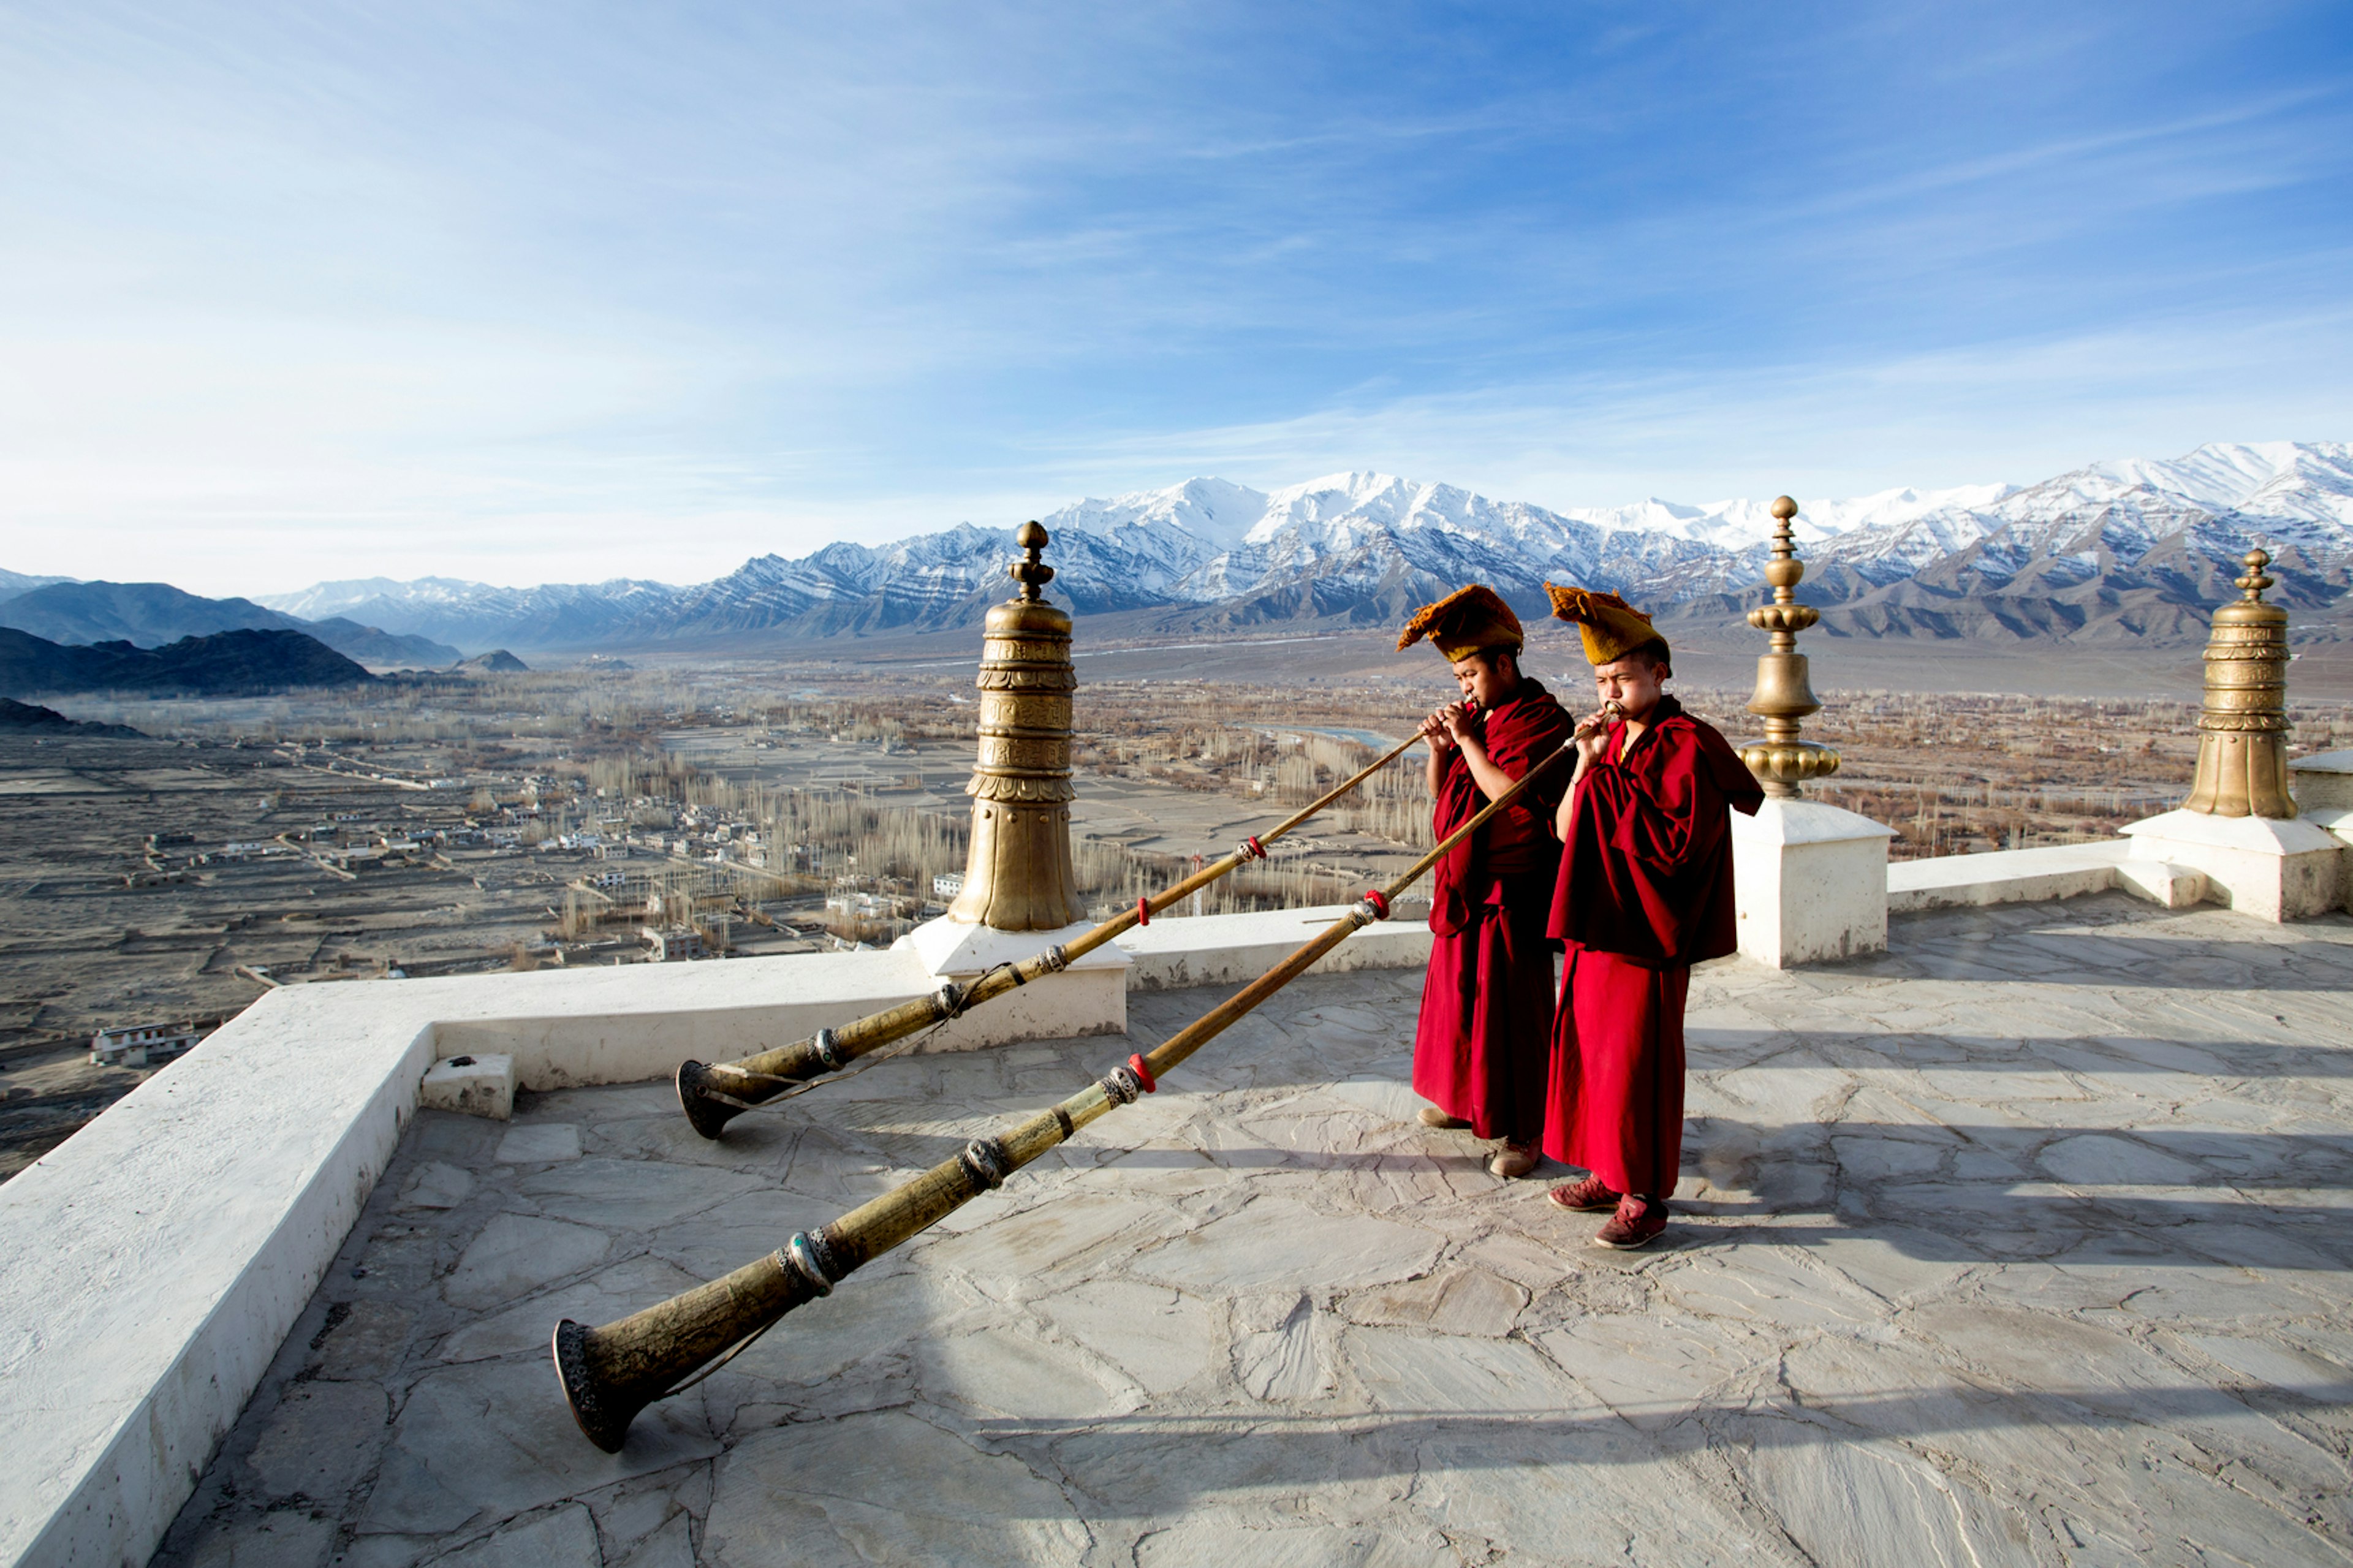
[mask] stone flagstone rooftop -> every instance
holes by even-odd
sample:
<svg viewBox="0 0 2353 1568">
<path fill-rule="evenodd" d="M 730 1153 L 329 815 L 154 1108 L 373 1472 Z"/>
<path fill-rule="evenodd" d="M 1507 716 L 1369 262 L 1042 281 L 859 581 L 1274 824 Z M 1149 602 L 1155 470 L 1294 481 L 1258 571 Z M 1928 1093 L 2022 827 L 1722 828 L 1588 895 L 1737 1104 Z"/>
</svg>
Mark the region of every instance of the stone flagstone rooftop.
<svg viewBox="0 0 2353 1568">
<path fill-rule="evenodd" d="M 1225 993 L 1137 994 L 1129 1044 L 1101 1038 L 892 1059 L 702 1142 L 659 1084 L 528 1095 L 511 1125 L 420 1111 L 345 1247 L 158 1553 L 164 1564 L 962 1564 L 1953 1563 L 2346 1563 L 2353 1559 L 2353 920 L 2273 927 L 2211 909 L 2170 914 L 2112 893 L 2066 903 L 1898 916 L 1891 953 L 1831 968 L 1778 973 L 1736 959 L 1704 967 L 1692 991 L 1690 1129 L 1672 1244 L 1625 1256 L 1585 1245 L 1601 1216 L 1563 1215 L 1542 1199 L 1559 1169 L 1502 1184 L 1467 1137 L 1420 1129 L 1406 1079 L 1417 973 L 1372 971 L 1301 981 L 1166 1084 L 799 1313 L 690 1394 L 649 1409 L 614 1458 L 582 1439 L 559 1399 L 545 1345 L 560 1316 L 601 1323 L 754 1258 L 1167 1035 Z"/>
</svg>

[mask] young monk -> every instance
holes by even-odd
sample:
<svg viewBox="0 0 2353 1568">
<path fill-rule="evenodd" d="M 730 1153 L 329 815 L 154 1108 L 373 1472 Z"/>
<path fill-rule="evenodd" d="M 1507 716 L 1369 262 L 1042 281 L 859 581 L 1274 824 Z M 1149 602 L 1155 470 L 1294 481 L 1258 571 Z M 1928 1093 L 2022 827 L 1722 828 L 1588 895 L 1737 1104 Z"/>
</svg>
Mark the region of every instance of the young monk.
<svg viewBox="0 0 2353 1568">
<path fill-rule="evenodd" d="M 1578 624 L 1601 710 L 1577 726 L 1576 773 L 1556 817 L 1563 848 L 1548 932 L 1567 944 L 1566 964 L 1553 1033 L 1543 1151 L 1591 1174 L 1548 1193 L 1551 1203 L 1575 1211 L 1615 1211 L 1593 1239 L 1605 1247 L 1639 1248 L 1662 1233 L 1679 1170 L 1685 1069 L 1683 1020 L 1692 964 L 1735 952 L 1736 931 L 1729 810 L 1754 816 L 1764 796 L 1754 776 L 1715 728 L 1689 715 L 1662 687 L 1672 676 L 1670 649 L 1645 616 L 1615 595 L 1546 584 L 1557 617 Z"/>
<path fill-rule="evenodd" d="M 1544 931 L 1559 852 L 1549 824 L 1568 781 L 1567 765 L 1556 767 L 1440 861 L 1434 872 L 1430 926 L 1435 936 L 1417 1029 L 1413 1084 L 1430 1103 L 1419 1113 L 1425 1126 L 1461 1129 L 1501 1142 L 1488 1162 L 1491 1173 L 1507 1179 L 1525 1175 L 1537 1163 L 1553 1006 L 1553 948 Z M 1399 637 L 1400 651 L 1426 636 L 1452 667 L 1462 698 L 1434 711 L 1420 727 L 1430 746 L 1427 779 L 1435 802 L 1432 826 L 1441 840 L 1562 746 L 1572 728 L 1569 717 L 1541 684 L 1520 672 L 1523 629 L 1513 611 L 1491 589 L 1474 584 L 1415 614 Z"/>
</svg>

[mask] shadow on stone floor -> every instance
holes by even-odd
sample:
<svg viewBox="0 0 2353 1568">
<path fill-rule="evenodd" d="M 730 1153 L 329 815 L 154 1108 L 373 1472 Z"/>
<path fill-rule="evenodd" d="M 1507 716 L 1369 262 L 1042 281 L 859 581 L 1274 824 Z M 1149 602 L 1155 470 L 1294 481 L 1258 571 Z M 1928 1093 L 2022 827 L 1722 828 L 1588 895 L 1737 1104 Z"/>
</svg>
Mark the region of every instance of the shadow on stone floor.
<svg viewBox="0 0 2353 1568">
<path fill-rule="evenodd" d="M 1109 1154 L 1095 1169 L 1109 1177 L 1121 1171 L 1214 1168 L 1227 1170 L 1282 1169 L 1298 1171 L 1366 1170 L 1377 1168 L 1453 1171 L 1467 1173 L 1483 1172 L 1491 1144 L 1481 1142 L 1460 1153 L 1434 1153 L 1410 1150 L 1321 1151 L 1246 1146 L 1207 1149 L 1157 1147 Z"/>
<path fill-rule="evenodd" d="M 1955 1235 L 1936 1230 L 1939 1210 L 1894 1211 L 1878 1222 L 1790 1224 L 1788 1211 L 1758 1211 L 1757 1225 L 1682 1225 L 1668 1231 L 1662 1251 L 1700 1252 L 1755 1246 L 1812 1247 L 1856 1242 L 1879 1242 L 1913 1261 L 1955 1264 L 2068 1264 L 2197 1268 L 2251 1267 L 2332 1273 L 2347 1268 L 2346 1247 L 2329 1256 L 2309 1244 L 2334 1242 L 2328 1228 L 2342 1223 L 2340 1211 L 2308 1209 L 2287 1211 L 2310 1235 L 2252 1228 L 2245 1205 L 2041 1200 L 2029 1214 L 2022 1199 L 2017 1239 L 2008 1244 L 1997 1227 Z M 1746 1217 L 1739 1210 L 1709 1209 L 1679 1202 L 1672 1206 L 1685 1220 Z"/>
<path fill-rule="evenodd" d="M 1978 1073 L 2049 1072 L 2185 1074 L 2224 1080 L 2238 1078 L 2353 1078 L 2353 1048 L 2286 1045 L 2246 1040 L 2188 1042 L 2130 1035 L 2084 1035 L 2038 1038 L 1936 1031 L 1761 1030 L 1692 1027 L 1685 1033 L 1689 1064 L 1694 1071 L 1718 1071 L 1774 1067 L 1771 1058 L 1793 1049 L 1815 1050 L 1832 1067 Z M 2353 977 L 2346 986 L 2353 996 Z"/>
<path fill-rule="evenodd" d="M 2296 943 L 2201 939 L 2175 940 L 2110 935 L 2094 928 L 2007 934 L 1978 953 L 1955 950 L 1949 940 L 1932 952 L 1914 943 L 1894 956 L 1863 961 L 1850 972 L 1873 979 L 1897 978 L 2086 985 L 2177 990 L 2342 990 L 2353 985 L 2353 943 L 2330 942 L 2322 934 L 2334 921 L 2299 922 Z"/>
<path fill-rule="evenodd" d="M 1731 1161 L 1763 1171 L 1794 1159 L 1834 1157 L 1848 1175 L 1890 1190 L 1926 1183 L 1998 1189 L 2026 1182 L 2178 1188 L 2211 1186 L 2336 1190 L 2353 1187 L 2353 1133 L 2268 1132 L 2207 1128 L 2119 1127 L 2113 1123 L 2010 1125 L 1869 1121 L 1752 1122 L 1725 1116 L 1694 1115 L 1686 1121 L 1683 1163 L 1692 1174 L 1711 1173 Z M 1966 1171 L 1942 1169 L 1956 1157 L 1974 1157 L 1989 1167 Z"/>
<path fill-rule="evenodd" d="M 2353 1188 L 2353 1134 L 2276 1133 L 2082 1125 L 1972 1126 L 1851 1121 L 1759 1124 L 1723 1116 L 1693 1116 L 1686 1125 L 1684 1171 L 1740 1190 L 1771 1190 L 1777 1167 L 1835 1165 L 1847 1180 L 1865 1182 L 1883 1204 L 1957 1206 L 1981 1213 L 1986 1201 L 2026 1184 L 2334 1191 Z M 1293 1149 L 1268 1144 L 1154 1146 L 1106 1150 L 1093 1170 L 1108 1184 L 1120 1173 L 1166 1170 L 1426 1171 L 1475 1177 L 1482 1172 L 1490 1145 L 1463 1136 L 1456 1148 Z M 2337 1209 L 2138 1197 L 2021 1195 L 2005 1200 L 2021 1214 L 2100 1213 L 2115 1223 L 2167 1226 L 2226 1215 L 2238 1226 L 2270 1221 L 2295 1224 L 2341 1213 Z M 927 1166 L 955 1158 L 974 1133 L 866 1130 L 860 1141 L 902 1166 Z M 1705 1212 L 1804 1213 L 1769 1200 L 1751 1205 L 1716 1205 Z M 2010 1169 L 1957 1173 L 1939 1167 L 1962 1159 L 2005 1163 Z M 1546 1160 L 1532 1180 L 1539 1184 L 1570 1177 L 1573 1169 Z M 976 1119 L 976 1131 L 996 1128 L 998 1118 Z"/>
<path fill-rule="evenodd" d="M 2302 1390 L 2251 1389 L 2242 1394 L 2196 1384 L 2082 1385 L 2029 1392 L 1999 1391 L 1954 1378 L 1938 1387 L 1881 1393 L 1805 1394 L 1799 1400 L 1630 1401 L 1568 1415 L 1552 1406 L 1463 1414 L 1410 1410 L 1322 1417 L 1275 1413 L 1163 1416 L 1137 1414 L 1078 1423 L 987 1417 L 971 1424 L 975 1436 L 1071 1478 L 1088 1495 L 1090 1518 L 1165 1513 L 1233 1486 L 1240 1476 L 1254 1489 L 1325 1485 L 1420 1473 L 1436 1460 L 1449 1470 L 1511 1469 L 1542 1464 L 1651 1466 L 1661 1455 L 1723 1444 L 1746 1452 L 1778 1447 L 1803 1450 L 1872 1440 L 1924 1441 L 2016 1428 L 2161 1434 L 2168 1426 L 2338 1412 L 2353 1402 L 2353 1383 L 2316 1383 Z M 1148 1500 L 1134 1500 L 1116 1483 L 1147 1475 Z"/>
</svg>

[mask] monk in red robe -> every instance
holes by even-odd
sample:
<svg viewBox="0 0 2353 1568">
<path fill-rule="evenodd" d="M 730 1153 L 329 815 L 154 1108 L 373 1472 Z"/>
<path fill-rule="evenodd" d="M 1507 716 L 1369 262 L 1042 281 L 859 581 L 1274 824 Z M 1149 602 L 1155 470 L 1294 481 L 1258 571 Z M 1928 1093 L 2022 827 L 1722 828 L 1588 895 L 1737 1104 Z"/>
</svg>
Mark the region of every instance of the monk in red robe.
<svg viewBox="0 0 2353 1568">
<path fill-rule="evenodd" d="M 1434 938 L 1416 1036 L 1413 1085 L 1431 1103 L 1419 1114 L 1426 1126 L 1461 1129 L 1502 1142 L 1488 1161 L 1491 1173 L 1508 1179 L 1526 1174 L 1537 1163 L 1553 1010 L 1554 947 L 1545 931 L 1559 855 L 1550 821 L 1567 786 L 1568 767 L 1556 767 L 1448 855 L 1435 868 L 1430 924 Z M 1523 628 L 1509 606 L 1490 589 L 1474 584 L 1417 613 L 1399 639 L 1400 650 L 1426 636 L 1450 662 L 1463 696 L 1425 720 L 1434 829 L 1442 840 L 1567 742 L 1571 719 L 1539 682 L 1520 673 Z"/>
<path fill-rule="evenodd" d="M 1577 725 L 1578 763 L 1556 821 L 1563 847 L 1548 933 L 1566 943 L 1566 961 L 1552 1038 L 1543 1151 L 1591 1174 L 1549 1193 L 1552 1203 L 1575 1211 L 1615 1211 L 1595 1237 L 1596 1244 L 1626 1249 L 1649 1244 L 1662 1232 L 1679 1173 L 1685 1068 L 1683 1019 L 1692 964 L 1735 952 L 1737 937 L 1729 811 L 1755 815 L 1764 795 L 1752 773 L 1715 728 L 1685 712 L 1661 687 L 1672 675 L 1669 647 L 1646 617 L 1616 596 L 1547 584 L 1557 617 L 1579 624 L 1601 710 Z"/>
</svg>

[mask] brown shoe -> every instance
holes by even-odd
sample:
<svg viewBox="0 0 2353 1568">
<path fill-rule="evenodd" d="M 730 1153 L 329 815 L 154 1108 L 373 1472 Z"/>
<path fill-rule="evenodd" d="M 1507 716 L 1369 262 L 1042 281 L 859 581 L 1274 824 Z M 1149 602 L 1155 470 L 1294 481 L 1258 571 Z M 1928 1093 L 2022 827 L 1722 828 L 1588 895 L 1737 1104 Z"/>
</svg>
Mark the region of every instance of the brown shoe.
<svg viewBox="0 0 2353 1568">
<path fill-rule="evenodd" d="M 1593 1245 L 1617 1249 L 1634 1249 L 1648 1245 L 1662 1234 L 1667 1224 L 1667 1205 L 1662 1202 L 1629 1194 L 1621 1197 L 1616 1213 L 1593 1237 Z"/>
<path fill-rule="evenodd" d="M 1503 1179 L 1515 1179 L 1528 1174 L 1538 1163 L 1538 1156 L 1535 1149 L 1507 1142 L 1492 1153 L 1487 1164 L 1492 1174 Z"/>
<path fill-rule="evenodd" d="M 1418 1112 L 1418 1118 L 1422 1126 L 1441 1130 L 1461 1130 L 1470 1128 L 1472 1124 L 1469 1121 L 1455 1117 L 1433 1105 L 1426 1105 Z"/>
<path fill-rule="evenodd" d="M 1610 1189 L 1596 1175 L 1589 1174 L 1575 1183 L 1554 1188 L 1547 1194 L 1547 1200 L 1558 1207 L 1577 1212 L 1591 1212 L 1614 1209 L 1619 1205 L 1621 1194 Z"/>
</svg>

